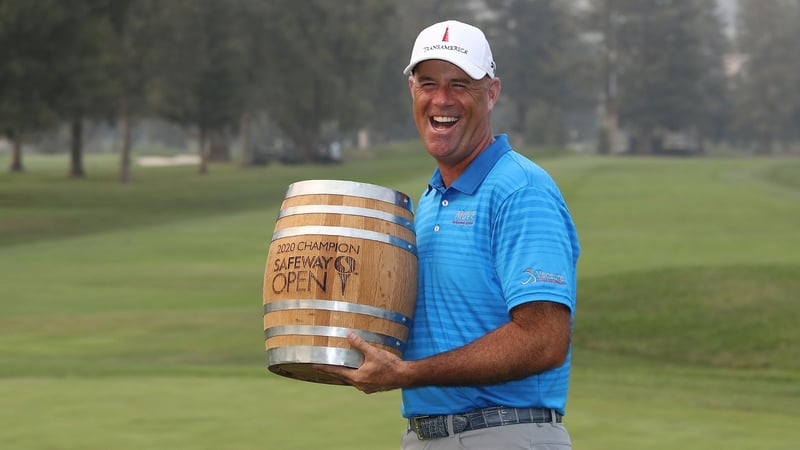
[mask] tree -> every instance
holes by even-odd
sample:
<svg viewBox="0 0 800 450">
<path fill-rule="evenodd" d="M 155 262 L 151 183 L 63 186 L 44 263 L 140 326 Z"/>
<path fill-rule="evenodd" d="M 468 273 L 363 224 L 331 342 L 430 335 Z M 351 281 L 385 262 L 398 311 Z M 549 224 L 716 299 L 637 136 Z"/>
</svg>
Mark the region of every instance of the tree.
<svg viewBox="0 0 800 450">
<path fill-rule="evenodd" d="M 107 42 L 106 49 L 111 60 L 113 78 L 117 80 L 116 103 L 116 122 L 119 134 L 120 148 L 120 182 L 127 183 L 131 180 L 131 128 L 138 118 L 148 110 L 147 91 L 157 67 L 151 63 L 152 53 L 159 45 L 158 37 L 153 28 L 153 18 L 159 5 L 154 0 L 109 0 L 105 12 L 110 22 L 114 37 Z"/>
<path fill-rule="evenodd" d="M 229 127 L 234 126 L 244 109 L 245 83 L 243 72 L 245 56 L 241 27 L 235 19 L 240 16 L 235 12 L 241 5 L 240 1 L 221 2 L 210 0 L 197 1 L 189 0 L 178 0 L 162 5 L 161 15 L 157 18 L 157 35 L 171 45 L 159 47 L 153 62 L 159 69 L 154 81 L 154 100 L 160 114 L 186 128 L 196 127 L 198 131 L 198 150 L 201 160 L 199 171 L 205 174 L 209 157 L 220 159 L 229 159 L 226 138 L 226 132 Z M 211 151 L 206 151 L 206 144 L 210 142 Z"/>
<path fill-rule="evenodd" d="M 725 61 L 732 48 L 732 43 L 724 31 L 725 27 L 719 15 L 714 2 L 698 2 L 699 10 L 697 20 L 700 45 L 696 50 L 697 58 L 704 63 L 704 69 L 698 81 L 698 87 L 699 97 L 695 100 L 699 105 L 699 113 L 694 118 L 694 122 L 699 132 L 699 137 L 702 141 L 706 139 L 718 142 L 724 139 L 729 129 L 732 118 L 732 92 Z"/>
<path fill-rule="evenodd" d="M 100 118 L 107 119 L 112 116 L 114 99 L 118 88 L 117 80 L 111 76 L 111 63 L 106 45 L 111 40 L 112 30 L 106 14 L 107 0 L 73 0 L 66 8 L 66 13 L 63 18 L 63 25 L 65 32 L 58 36 L 60 52 L 56 59 L 49 62 L 51 70 L 57 74 L 63 82 L 60 91 L 51 99 L 60 117 L 70 123 L 71 136 L 70 143 L 70 165 L 69 176 L 78 178 L 86 176 L 83 165 L 83 121 L 88 118 Z"/>
<path fill-rule="evenodd" d="M 776 140 L 787 146 L 789 141 L 798 137 L 797 131 L 800 126 L 800 46 L 800 5 L 797 1 L 774 0 L 757 1 L 743 0 L 740 4 L 737 31 L 738 50 L 744 55 L 745 60 L 737 80 L 737 112 L 736 123 L 741 137 L 755 140 L 757 153 L 770 153 Z"/>
<path fill-rule="evenodd" d="M 0 88 L 0 131 L 13 142 L 12 160 L 9 171 L 20 172 L 24 170 L 22 155 L 22 143 L 26 136 L 33 132 L 44 129 L 55 124 L 57 120 L 56 104 L 53 100 L 61 94 L 64 85 L 59 73 L 53 70 L 52 63 L 63 59 L 62 37 L 71 32 L 66 19 L 69 13 L 63 3 L 56 0 L 1 0 L 0 5 Z"/>
<path fill-rule="evenodd" d="M 532 134 L 530 129 L 531 117 L 538 111 L 542 111 L 536 118 L 538 122 L 549 122 L 538 129 L 537 141 L 562 145 L 566 137 L 563 131 L 563 115 L 570 104 L 586 94 L 583 81 L 588 74 L 587 68 L 592 67 L 586 54 L 582 52 L 575 20 L 567 2 L 556 0 L 488 0 L 487 4 L 496 15 L 487 22 L 486 29 L 493 47 L 493 55 L 498 65 L 497 72 L 506 90 L 512 94 L 505 99 L 513 105 L 513 118 L 512 129 L 516 134 L 517 145 L 522 145 L 525 137 Z"/>
<path fill-rule="evenodd" d="M 369 130 L 371 135 L 378 135 L 377 141 L 392 138 L 405 138 L 417 136 L 412 114 L 410 113 L 411 97 L 407 88 L 407 82 L 402 72 L 409 60 L 414 40 L 422 29 L 434 23 L 447 19 L 454 19 L 475 23 L 475 16 L 468 3 L 460 0 L 397 0 L 391 20 L 387 21 L 382 29 L 380 44 L 381 51 L 375 53 L 370 64 L 375 66 L 375 82 L 365 86 L 370 89 L 366 95 L 370 112 L 365 118 L 364 128 Z"/>
<path fill-rule="evenodd" d="M 238 22 L 242 24 L 245 61 L 242 74 L 247 94 L 243 99 L 243 104 L 239 122 L 240 150 L 240 165 L 244 166 L 251 165 L 252 157 L 250 153 L 250 124 L 253 112 L 259 105 L 264 103 L 264 98 L 262 86 L 263 82 L 261 77 L 269 60 L 269 55 L 264 49 L 268 48 L 263 40 L 261 31 L 263 22 L 270 8 L 269 3 L 256 0 L 244 1 L 239 12 L 240 16 Z"/>
<path fill-rule="evenodd" d="M 604 154 L 613 152 L 617 149 L 618 117 L 618 91 L 617 82 L 619 74 L 617 31 L 617 24 L 620 19 L 616 5 L 616 0 L 590 0 L 590 7 L 584 15 L 584 20 L 587 30 L 598 33 L 601 38 L 599 47 L 600 51 L 599 65 L 602 97 L 602 120 L 597 137 L 597 153 Z"/>
<path fill-rule="evenodd" d="M 387 0 L 376 1 L 356 0 L 345 2 L 332 2 L 321 0 L 298 1 L 281 0 L 272 2 L 273 7 L 264 25 L 265 38 L 271 45 L 269 51 L 273 59 L 264 76 L 270 82 L 265 90 L 268 101 L 264 106 L 269 116 L 294 144 L 298 156 L 304 160 L 318 159 L 324 125 L 333 125 L 341 129 L 351 129 L 363 125 L 369 113 L 370 101 L 368 97 L 376 80 L 377 66 L 375 62 L 383 49 L 382 45 L 389 37 L 384 33 L 392 11 L 392 2 Z"/>
<path fill-rule="evenodd" d="M 720 113 L 721 99 L 725 92 L 722 72 L 725 47 L 721 22 L 714 13 L 712 4 L 701 0 L 663 0 L 656 2 L 646 2 L 635 0 L 617 0 L 613 2 L 593 3 L 613 10 L 606 10 L 600 15 L 610 18 L 608 33 L 614 33 L 605 40 L 615 43 L 617 90 L 616 104 L 620 122 L 632 135 L 630 150 L 637 154 L 659 150 L 659 135 L 665 131 L 702 135 L 708 132 L 710 120 L 706 119 Z"/>
</svg>

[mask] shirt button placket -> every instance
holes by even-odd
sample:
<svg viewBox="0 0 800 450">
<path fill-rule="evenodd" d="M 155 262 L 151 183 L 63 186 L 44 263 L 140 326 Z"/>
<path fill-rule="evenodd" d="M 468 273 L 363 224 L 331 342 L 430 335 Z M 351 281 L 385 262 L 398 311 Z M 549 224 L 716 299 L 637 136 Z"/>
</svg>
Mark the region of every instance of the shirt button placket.
<svg viewBox="0 0 800 450">
<path fill-rule="evenodd" d="M 447 199 L 443 199 L 440 203 L 441 206 L 443 207 L 447 207 L 449 203 Z M 434 232 L 436 232 L 440 231 L 440 227 L 439 225 L 435 225 L 434 228 Z"/>
<path fill-rule="evenodd" d="M 442 212 L 443 214 L 442 208 L 447 207 L 449 203 L 447 199 L 442 199 L 440 202 L 440 206 L 439 213 L 437 216 L 437 220 L 441 220 Z M 438 224 L 433 227 L 433 231 L 436 233 L 440 231 L 441 227 Z"/>
</svg>

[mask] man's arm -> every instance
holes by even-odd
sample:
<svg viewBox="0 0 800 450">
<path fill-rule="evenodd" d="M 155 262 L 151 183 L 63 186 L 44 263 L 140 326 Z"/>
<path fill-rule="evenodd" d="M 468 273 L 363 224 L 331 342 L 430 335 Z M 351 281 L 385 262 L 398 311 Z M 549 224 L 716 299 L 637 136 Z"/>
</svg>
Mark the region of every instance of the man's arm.
<svg viewBox="0 0 800 450">
<path fill-rule="evenodd" d="M 493 384 L 522 378 L 562 365 L 567 355 L 570 342 L 570 311 L 566 306 L 554 302 L 536 301 L 519 305 L 511 310 L 511 321 L 465 346 L 420 360 L 404 361 L 389 352 L 370 345 L 354 333 L 348 337 L 350 344 L 364 354 L 364 363 L 357 369 L 329 366 L 317 366 L 318 369 L 334 375 L 364 392 L 369 393 L 407 387 L 434 385 L 478 385 Z"/>
</svg>

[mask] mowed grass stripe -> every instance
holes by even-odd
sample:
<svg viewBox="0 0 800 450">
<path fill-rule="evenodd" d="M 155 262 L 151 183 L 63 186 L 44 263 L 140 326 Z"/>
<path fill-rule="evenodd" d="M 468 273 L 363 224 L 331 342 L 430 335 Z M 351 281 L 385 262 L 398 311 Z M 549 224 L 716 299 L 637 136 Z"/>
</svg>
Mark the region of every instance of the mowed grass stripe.
<svg viewBox="0 0 800 450">
<path fill-rule="evenodd" d="M 800 371 L 800 327 L 796 327 L 800 286 L 800 264 L 788 265 L 696 267 L 679 269 L 670 268 L 644 272 L 632 272 L 619 275 L 582 279 L 578 322 L 576 326 L 575 347 L 640 357 L 661 362 L 696 366 L 752 369 L 756 368 Z"/>
<path fill-rule="evenodd" d="M 82 377 L 52 378 L 27 377 L 0 381 L 0 395 L 4 400 L 4 407 L 0 409 L 0 447 L 7 449 L 103 450 L 108 449 L 281 449 L 294 450 L 317 449 L 397 449 L 403 424 L 398 412 L 399 392 L 368 397 L 341 386 L 318 385 L 275 377 L 252 378 L 187 376 L 183 377 L 142 375 L 107 378 Z"/>
<path fill-rule="evenodd" d="M 217 448 L 255 449 L 262 448 L 299 449 L 317 448 L 396 449 L 404 426 L 397 410 L 399 394 L 391 393 L 369 396 L 359 395 L 344 387 L 316 385 L 271 377 L 168 376 L 164 377 L 146 375 L 105 378 L 87 377 L 16 378 L 0 382 L 0 394 L 7 400 L 0 416 L 5 426 L 0 436 L 2 448 L 23 449 L 52 448 L 66 449 Z M 795 425 L 798 416 L 749 405 L 753 394 L 764 394 L 759 378 L 747 382 L 749 389 L 744 393 L 741 380 L 728 383 L 724 373 L 677 369 L 639 369 L 635 360 L 615 370 L 576 371 L 567 422 L 576 447 L 598 449 L 671 449 L 677 445 L 689 449 L 723 448 L 730 449 L 792 449 L 800 435 Z M 747 408 L 736 402 L 747 402 Z"/>
<path fill-rule="evenodd" d="M 55 162 L 61 157 L 34 155 L 26 158 L 27 173 L 17 174 L 0 171 L 0 248 L 32 241 L 95 233 L 109 230 L 162 224 L 169 222 L 275 207 L 280 203 L 290 183 L 307 179 L 340 179 L 379 184 L 398 190 L 397 184 L 415 180 L 414 191 L 421 191 L 433 164 L 424 154 L 402 155 L 331 165 L 288 165 L 274 164 L 264 167 L 242 168 L 234 164 L 213 164 L 208 175 L 199 175 L 195 166 L 134 168 L 132 184 L 123 185 L 116 180 L 117 160 L 111 155 L 92 155 L 87 158 L 87 177 L 83 179 L 69 179 Z M 0 154 L 0 167 L 7 167 L 7 154 Z M 414 197 L 419 192 L 405 192 Z"/>
</svg>

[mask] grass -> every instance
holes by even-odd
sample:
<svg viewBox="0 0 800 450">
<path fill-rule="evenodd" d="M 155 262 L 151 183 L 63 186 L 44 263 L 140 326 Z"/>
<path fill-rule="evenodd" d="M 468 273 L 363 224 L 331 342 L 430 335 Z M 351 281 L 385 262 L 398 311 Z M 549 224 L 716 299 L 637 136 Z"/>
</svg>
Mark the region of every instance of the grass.
<svg viewBox="0 0 800 450">
<path fill-rule="evenodd" d="M 800 342 L 800 331 L 796 328 L 797 294 L 800 290 L 797 266 L 736 266 L 727 268 L 670 269 L 613 276 L 588 280 L 583 286 L 584 290 L 593 293 L 591 300 L 582 304 L 582 333 L 576 337 L 576 345 L 582 348 L 616 353 L 665 362 L 711 367 L 752 369 L 759 368 L 799 371 L 800 367 L 795 343 Z"/>
<path fill-rule="evenodd" d="M 398 448 L 402 428 L 398 391 L 367 396 L 349 388 L 300 382 L 271 375 L 264 367 L 260 296 L 266 250 L 282 195 L 290 182 L 310 178 L 351 179 L 385 185 L 418 197 L 433 167 L 427 156 L 406 146 L 376 150 L 344 164 L 329 166 L 271 166 L 247 169 L 217 164 L 203 177 L 190 167 L 135 168 L 132 185 L 117 184 L 115 156 L 88 156 L 86 180 L 67 179 L 65 157 L 26 155 L 26 174 L 0 173 L 0 446 L 5 449 L 371 449 Z M 790 449 L 800 440 L 800 333 L 796 324 L 800 310 L 799 159 L 691 159 L 548 157 L 539 161 L 560 184 L 577 224 L 582 244 L 572 383 L 566 421 L 576 448 L 600 449 Z"/>
</svg>

